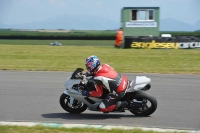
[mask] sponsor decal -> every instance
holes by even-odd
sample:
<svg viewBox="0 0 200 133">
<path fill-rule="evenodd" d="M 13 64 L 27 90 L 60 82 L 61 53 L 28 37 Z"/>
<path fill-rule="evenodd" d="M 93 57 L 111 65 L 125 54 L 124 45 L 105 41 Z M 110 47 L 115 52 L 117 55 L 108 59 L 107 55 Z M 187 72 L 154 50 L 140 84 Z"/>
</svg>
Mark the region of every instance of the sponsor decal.
<svg viewBox="0 0 200 133">
<path fill-rule="evenodd" d="M 147 21 L 143 22 L 126 22 L 126 27 L 157 27 L 157 22 L 156 22 L 152 21 L 154 22 L 150 21 L 149 22 Z"/>
<path fill-rule="evenodd" d="M 121 83 L 122 81 L 122 76 L 120 74 L 120 78 L 117 84 L 118 87 Z"/>
<path fill-rule="evenodd" d="M 106 99 L 108 102 L 111 100 L 116 98 L 113 98 L 110 96 Z"/>
<path fill-rule="evenodd" d="M 165 42 L 167 43 L 163 42 L 162 43 L 160 42 L 155 42 L 155 40 L 152 40 L 152 42 L 132 42 L 130 46 L 133 48 L 150 48 L 148 49 L 157 48 L 169 48 L 178 49 L 178 43 L 174 42 Z"/>
</svg>

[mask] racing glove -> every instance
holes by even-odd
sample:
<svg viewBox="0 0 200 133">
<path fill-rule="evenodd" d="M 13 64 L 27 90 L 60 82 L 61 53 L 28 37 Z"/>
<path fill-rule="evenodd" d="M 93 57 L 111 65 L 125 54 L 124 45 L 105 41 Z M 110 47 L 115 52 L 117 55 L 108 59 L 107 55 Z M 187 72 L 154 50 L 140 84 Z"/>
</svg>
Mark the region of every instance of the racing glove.
<svg viewBox="0 0 200 133">
<path fill-rule="evenodd" d="M 86 77 L 93 76 L 95 75 L 89 72 L 86 72 L 85 75 Z"/>
<path fill-rule="evenodd" d="M 85 96 L 89 97 L 90 95 L 89 91 L 83 90 L 82 93 L 83 96 Z"/>
</svg>

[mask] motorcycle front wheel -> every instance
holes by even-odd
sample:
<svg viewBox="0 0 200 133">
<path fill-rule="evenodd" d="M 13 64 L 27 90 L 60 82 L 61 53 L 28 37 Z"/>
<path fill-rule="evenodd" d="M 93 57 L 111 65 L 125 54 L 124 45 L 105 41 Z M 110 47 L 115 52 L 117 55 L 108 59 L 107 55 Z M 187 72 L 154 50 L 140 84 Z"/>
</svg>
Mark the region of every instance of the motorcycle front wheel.
<svg viewBox="0 0 200 133">
<path fill-rule="evenodd" d="M 155 111 L 157 108 L 157 101 L 155 97 L 149 93 L 145 91 L 139 90 L 135 92 L 134 95 L 131 96 L 130 99 L 129 111 L 134 114 L 138 116 L 148 116 L 155 112 Z"/>
<path fill-rule="evenodd" d="M 83 112 L 87 109 L 87 105 L 81 102 L 76 100 L 77 99 L 73 99 L 70 103 L 70 98 L 71 98 L 70 96 L 64 93 L 60 96 L 60 104 L 62 108 L 66 111 L 70 113 L 77 114 L 79 114 Z"/>
</svg>

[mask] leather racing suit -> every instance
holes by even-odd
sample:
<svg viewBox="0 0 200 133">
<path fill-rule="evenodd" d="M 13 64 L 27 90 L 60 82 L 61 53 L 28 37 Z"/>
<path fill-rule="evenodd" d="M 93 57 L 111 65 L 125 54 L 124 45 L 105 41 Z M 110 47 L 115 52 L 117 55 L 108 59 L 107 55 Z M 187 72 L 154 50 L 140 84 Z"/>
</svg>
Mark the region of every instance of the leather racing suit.
<svg viewBox="0 0 200 133">
<path fill-rule="evenodd" d="M 94 76 L 95 88 L 97 90 L 93 90 L 89 92 L 91 97 L 100 97 L 104 94 L 103 93 L 105 87 L 109 93 L 104 100 L 100 103 L 99 107 L 102 112 L 108 112 L 113 111 L 116 107 L 116 103 L 124 96 L 129 83 L 127 77 L 116 72 L 113 68 L 106 64 L 102 64 L 97 70 L 98 71 L 94 72 Z"/>
</svg>

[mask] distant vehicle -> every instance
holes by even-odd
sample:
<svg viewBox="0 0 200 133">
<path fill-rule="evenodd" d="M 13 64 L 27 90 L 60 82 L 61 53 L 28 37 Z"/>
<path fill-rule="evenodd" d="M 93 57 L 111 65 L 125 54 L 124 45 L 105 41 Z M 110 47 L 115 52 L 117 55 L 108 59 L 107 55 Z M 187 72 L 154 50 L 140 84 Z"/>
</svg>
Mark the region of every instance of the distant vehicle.
<svg viewBox="0 0 200 133">
<path fill-rule="evenodd" d="M 49 44 L 51 45 L 54 46 L 52 45 L 58 46 L 62 46 L 62 44 L 57 41 L 54 42 Z"/>
<path fill-rule="evenodd" d="M 161 34 L 161 37 L 172 37 L 172 35 L 170 34 Z"/>
</svg>

